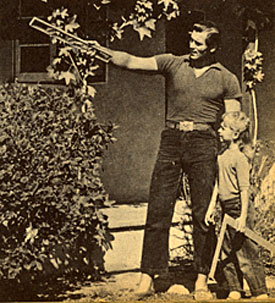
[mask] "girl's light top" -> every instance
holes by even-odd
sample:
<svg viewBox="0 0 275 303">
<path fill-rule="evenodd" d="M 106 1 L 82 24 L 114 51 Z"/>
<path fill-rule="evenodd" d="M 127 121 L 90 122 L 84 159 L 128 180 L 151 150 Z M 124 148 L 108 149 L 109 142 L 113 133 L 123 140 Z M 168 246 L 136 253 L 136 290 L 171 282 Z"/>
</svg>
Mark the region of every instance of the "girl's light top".
<svg viewBox="0 0 275 303">
<path fill-rule="evenodd" d="M 246 156 L 238 149 L 227 149 L 223 154 L 218 157 L 219 173 L 219 196 L 222 201 L 234 198 L 239 197 L 240 191 L 248 189 L 250 184 L 249 181 L 250 165 Z"/>
</svg>

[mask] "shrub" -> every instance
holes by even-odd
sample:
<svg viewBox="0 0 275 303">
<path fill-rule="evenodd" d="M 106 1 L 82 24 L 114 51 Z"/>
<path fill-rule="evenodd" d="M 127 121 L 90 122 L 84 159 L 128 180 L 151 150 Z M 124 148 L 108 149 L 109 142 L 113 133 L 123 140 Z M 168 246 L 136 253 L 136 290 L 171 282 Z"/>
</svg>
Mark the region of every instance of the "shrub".
<svg viewBox="0 0 275 303">
<path fill-rule="evenodd" d="M 2 85 L 0 89 L 0 152 L 1 156 L 0 185 L 0 273 L 3 279 L 13 279 L 20 282 L 36 281 L 37 279 L 68 275 L 90 275 L 94 280 L 104 270 L 103 261 L 104 252 L 111 247 L 112 237 L 108 230 L 107 218 L 99 209 L 110 204 L 100 177 L 103 152 L 114 139 L 113 135 L 114 125 L 110 123 L 104 125 L 99 123 L 96 118 L 90 96 L 76 89 L 44 88 L 38 85 L 27 86 L 14 83 Z"/>
<path fill-rule="evenodd" d="M 268 198 L 269 194 L 266 190 L 269 191 L 274 189 L 268 189 L 263 186 L 263 181 L 268 177 L 274 185 L 274 175 L 273 177 L 270 170 L 275 162 L 275 143 L 271 141 L 260 141 L 257 146 L 256 154 L 252 171 L 251 176 L 251 198 L 254 202 L 256 207 L 255 230 L 260 234 L 267 240 L 275 245 L 275 220 L 274 222 L 275 206 L 273 199 Z M 275 259 L 270 253 L 270 252 L 262 248 L 261 249 L 261 253 L 263 262 L 265 266 L 267 274 L 275 274 Z M 274 191 L 273 194 L 274 197 Z"/>
</svg>

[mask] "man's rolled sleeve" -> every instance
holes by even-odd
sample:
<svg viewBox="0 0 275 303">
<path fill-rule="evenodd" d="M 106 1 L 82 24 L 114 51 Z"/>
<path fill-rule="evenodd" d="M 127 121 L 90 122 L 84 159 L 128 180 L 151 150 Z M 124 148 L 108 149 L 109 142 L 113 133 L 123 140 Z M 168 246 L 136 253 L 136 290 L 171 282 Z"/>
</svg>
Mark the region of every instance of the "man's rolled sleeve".
<svg viewBox="0 0 275 303">
<path fill-rule="evenodd" d="M 225 76 L 225 91 L 224 100 L 233 99 L 241 100 L 242 94 L 240 84 L 237 77 L 234 74 L 230 73 Z"/>
<path fill-rule="evenodd" d="M 168 73 L 173 69 L 174 57 L 172 54 L 159 54 L 154 56 L 157 63 L 158 71 L 158 72 L 163 73 Z"/>
</svg>

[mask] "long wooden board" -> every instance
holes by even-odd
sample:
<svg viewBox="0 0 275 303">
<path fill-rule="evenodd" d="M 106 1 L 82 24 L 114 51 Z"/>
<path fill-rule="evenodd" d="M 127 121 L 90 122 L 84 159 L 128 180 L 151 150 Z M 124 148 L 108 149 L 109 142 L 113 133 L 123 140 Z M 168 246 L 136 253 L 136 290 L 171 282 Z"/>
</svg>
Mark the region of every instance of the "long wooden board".
<svg viewBox="0 0 275 303">
<path fill-rule="evenodd" d="M 224 238 L 225 232 L 228 225 L 236 229 L 237 225 L 236 220 L 227 214 L 225 214 L 222 224 L 216 247 L 209 274 L 208 278 L 210 282 L 215 281 L 214 277 L 217 265 L 219 258 L 222 245 Z M 245 228 L 244 235 L 265 248 L 270 251 L 272 255 L 275 254 L 275 245 L 272 244 L 256 233 L 250 229 L 249 228 Z"/>
</svg>

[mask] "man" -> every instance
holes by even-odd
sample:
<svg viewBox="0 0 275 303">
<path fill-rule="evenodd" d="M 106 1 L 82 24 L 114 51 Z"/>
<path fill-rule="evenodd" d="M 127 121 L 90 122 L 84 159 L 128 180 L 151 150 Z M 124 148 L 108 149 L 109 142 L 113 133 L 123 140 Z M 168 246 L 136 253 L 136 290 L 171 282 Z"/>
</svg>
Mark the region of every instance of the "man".
<svg viewBox="0 0 275 303">
<path fill-rule="evenodd" d="M 207 277 L 215 243 L 214 229 L 206 226 L 204 220 L 214 185 L 216 167 L 217 139 L 213 126 L 217 121 L 220 112 L 225 108 L 225 111 L 239 111 L 241 92 L 237 77 L 215 60 L 215 53 L 219 46 L 220 34 L 219 30 L 213 22 L 207 21 L 194 24 L 190 37 L 190 54 L 182 56 L 175 56 L 171 54 L 162 54 L 147 58 L 137 57 L 124 52 L 101 48 L 112 56 L 111 62 L 118 66 L 134 70 L 154 71 L 163 74 L 167 80 L 167 109 L 166 126 L 162 133 L 160 147 L 152 177 L 146 225 L 145 229 L 141 267 L 142 274 L 140 283 L 136 292 L 137 297 L 143 297 L 153 292 L 153 276 L 168 272 L 168 245 L 169 231 L 175 203 L 181 182 L 182 171 L 186 172 L 189 178 L 192 206 L 194 253 L 194 268 L 197 274 L 195 285 L 195 298 L 204 298 L 208 299 L 210 294 L 207 287 Z"/>
</svg>

